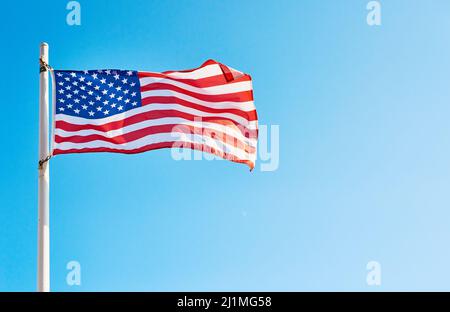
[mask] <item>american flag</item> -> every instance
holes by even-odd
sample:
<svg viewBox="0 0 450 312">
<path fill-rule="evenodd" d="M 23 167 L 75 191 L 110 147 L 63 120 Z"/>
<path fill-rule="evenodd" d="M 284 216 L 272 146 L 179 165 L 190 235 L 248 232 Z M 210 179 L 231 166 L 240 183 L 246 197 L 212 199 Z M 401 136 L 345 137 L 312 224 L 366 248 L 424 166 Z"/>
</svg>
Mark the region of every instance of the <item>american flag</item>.
<svg viewBox="0 0 450 312">
<path fill-rule="evenodd" d="M 54 117 L 52 154 L 96 152 L 110 152 L 131 154 L 162 148 L 188 148 L 210 153 L 235 162 L 244 163 L 253 169 L 256 159 L 257 137 L 257 115 L 253 101 L 252 81 L 250 76 L 213 60 L 209 60 L 200 67 L 192 70 L 178 71 L 168 71 L 160 73 L 110 69 L 77 71 L 73 70 L 54 70 Z"/>
</svg>

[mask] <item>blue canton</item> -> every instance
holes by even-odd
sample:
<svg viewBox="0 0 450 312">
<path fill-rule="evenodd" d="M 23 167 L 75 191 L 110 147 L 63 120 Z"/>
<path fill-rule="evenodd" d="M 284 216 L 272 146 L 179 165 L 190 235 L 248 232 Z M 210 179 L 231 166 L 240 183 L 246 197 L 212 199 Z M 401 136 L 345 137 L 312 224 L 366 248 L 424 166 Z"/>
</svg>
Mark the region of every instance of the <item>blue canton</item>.
<svg viewBox="0 0 450 312">
<path fill-rule="evenodd" d="M 56 100 L 56 114 L 62 114 L 91 119 L 103 118 L 124 112 L 141 106 L 140 84 L 137 71 L 113 70 L 95 70 L 77 71 L 55 70 Z"/>
</svg>

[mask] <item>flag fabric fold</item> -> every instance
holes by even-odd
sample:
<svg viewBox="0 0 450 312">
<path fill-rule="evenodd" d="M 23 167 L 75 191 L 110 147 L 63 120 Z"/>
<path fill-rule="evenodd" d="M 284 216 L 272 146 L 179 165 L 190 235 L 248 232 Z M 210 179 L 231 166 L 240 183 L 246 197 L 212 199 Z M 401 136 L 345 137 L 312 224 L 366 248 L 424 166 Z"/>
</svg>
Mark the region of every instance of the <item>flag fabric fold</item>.
<svg viewBox="0 0 450 312">
<path fill-rule="evenodd" d="M 168 71 L 160 73 L 110 69 L 77 71 L 78 70 L 53 70 L 54 92 L 53 134 L 52 155 L 72 153 L 101 152 L 110 152 L 132 154 L 163 148 L 188 148 L 210 153 L 230 161 L 247 164 L 252 170 L 256 159 L 258 128 L 257 115 L 253 100 L 252 80 L 250 76 L 213 60 L 209 60 L 194 70 L 176 71 Z"/>
</svg>

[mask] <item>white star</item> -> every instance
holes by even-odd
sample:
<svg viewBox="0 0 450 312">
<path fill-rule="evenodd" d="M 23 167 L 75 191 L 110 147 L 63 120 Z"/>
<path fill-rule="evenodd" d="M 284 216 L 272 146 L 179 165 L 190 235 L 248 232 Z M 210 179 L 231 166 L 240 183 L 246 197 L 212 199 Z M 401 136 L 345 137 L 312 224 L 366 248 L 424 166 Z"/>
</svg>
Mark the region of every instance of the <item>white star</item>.
<svg viewBox="0 0 450 312">
<path fill-rule="evenodd" d="M 64 107 L 60 107 L 59 109 L 60 111 L 64 111 Z"/>
<path fill-rule="evenodd" d="M 108 89 L 107 91 L 106 89 L 102 91 L 103 95 L 106 95 L 108 93 Z"/>
<path fill-rule="evenodd" d="M 88 92 L 89 95 L 93 95 L 93 91 L 91 90 L 89 91 Z"/>
<path fill-rule="evenodd" d="M 129 85 L 132 87 L 133 87 L 137 84 L 134 82 L 133 82 Z"/>
<path fill-rule="evenodd" d="M 130 99 L 126 99 L 125 102 L 125 103 L 129 103 L 130 101 Z"/>
<path fill-rule="evenodd" d="M 109 96 L 111 97 L 109 98 L 114 98 L 115 96 L 114 92 L 113 94 L 112 92 Z"/>
<path fill-rule="evenodd" d="M 93 88 L 96 90 L 99 90 L 100 88 L 101 87 L 97 85 Z"/>
<path fill-rule="evenodd" d="M 70 108 L 68 109 L 72 108 L 73 105 L 71 104 L 67 104 L 67 108 Z"/>
<path fill-rule="evenodd" d="M 81 113 L 80 112 L 80 110 L 78 109 L 76 109 L 73 111 L 77 114 Z"/>
<path fill-rule="evenodd" d="M 97 111 L 101 111 L 102 109 L 103 108 L 99 106 L 95 109 L 97 109 Z"/>
<path fill-rule="evenodd" d="M 75 80 L 72 84 L 76 86 L 78 85 L 78 82 L 76 81 Z"/>
<path fill-rule="evenodd" d="M 93 73 L 92 76 L 94 80 L 99 78 L 96 77 L 98 76 L 97 75 L 96 73 Z"/>
<path fill-rule="evenodd" d="M 122 88 L 119 86 L 115 88 L 117 91 L 120 91 Z"/>
<path fill-rule="evenodd" d="M 81 101 L 78 99 L 74 99 L 74 100 L 75 103 L 79 103 Z"/>
<path fill-rule="evenodd" d="M 132 97 L 134 97 L 136 96 L 136 92 L 132 92 L 131 96 L 132 94 Z"/>
<path fill-rule="evenodd" d="M 106 82 L 106 79 L 104 78 L 103 78 L 99 81 L 103 84 L 107 83 Z"/>
<path fill-rule="evenodd" d="M 88 105 L 93 105 L 95 103 L 92 101 L 87 102 L 90 104 Z"/>
<path fill-rule="evenodd" d="M 64 84 L 64 82 L 59 82 L 58 84 L 61 86 L 65 85 Z"/>
<path fill-rule="evenodd" d="M 116 107 L 116 103 L 114 103 L 110 105 L 113 109 L 114 108 Z"/>
<path fill-rule="evenodd" d="M 134 73 L 132 71 L 128 71 L 127 74 L 129 76 L 130 76 Z"/>
<path fill-rule="evenodd" d="M 84 104 L 81 106 L 83 110 L 85 110 L 89 107 L 88 106 Z"/>
<path fill-rule="evenodd" d="M 129 79 L 124 78 L 122 81 L 123 84 L 127 84 L 128 80 Z"/>
<path fill-rule="evenodd" d="M 104 103 L 102 104 L 106 105 L 110 102 L 107 100 L 106 100 L 102 102 Z"/>
<path fill-rule="evenodd" d="M 90 82 L 89 80 L 86 84 L 89 86 L 93 85 L 92 84 L 91 80 Z"/>
<path fill-rule="evenodd" d="M 112 82 L 107 85 L 111 88 L 112 88 L 114 84 L 114 82 L 113 84 Z"/>
<path fill-rule="evenodd" d="M 80 89 L 84 91 L 86 88 L 85 86 L 80 86 Z"/>
<path fill-rule="evenodd" d="M 79 93 L 79 89 L 78 91 L 77 89 L 73 91 L 74 94 L 78 94 Z"/>
<path fill-rule="evenodd" d="M 120 111 L 124 108 L 123 107 L 121 104 L 117 109 Z"/>
<path fill-rule="evenodd" d="M 108 69 L 109 70 L 105 70 L 105 73 L 108 75 L 110 75 L 111 71 Z"/>
<path fill-rule="evenodd" d="M 109 114 L 109 110 L 105 110 L 103 113 L 106 115 Z"/>
<path fill-rule="evenodd" d="M 96 96 L 96 100 L 99 101 L 101 100 L 101 96 Z"/>
<path fill-rule="evenodd" d="M 93 116 L 94 114 L 94 112 L 92 111 L 87 112 L 89 113 L 89 116 Z"/>
<path fill-rule="evenodd" d="M 118 101 L 122 101 L 122 98 L 124 97 L 120 96 L 117 98 Z"/>
<path fill-rule="evenodd" d="M 75 78 L 76 76 L 77 75 L 73 72 L 71 72 L 70 75 Z"/>
<path fill-rule="evenodd" d="M 70 78 L 68 77 L 63 78 L 67 81 L 70 81 Z"/>
<path fill-rule="evenodd" d="M 131 104 L 134 106 L 138 105 L 137 104 L 137 102 L 135 101 Z"/>
<path fill-rule="evenodd" d="M 123 92 L 124 94 L 128 94 L 129 92 L 129 90 L 124 90 Z"/>
<path fill-rule="evenodd" d="M 60 102 L 63 103 L 66 101 L 63 99 L 59 99 Z"/>
<path fill-rule="evenodd" d="M 98 73 L 102 73 L 102 70 L 97 70 Z"/>
<path fill-rule="evenodd" d="M 71 90 L 71 86 L 66 86 L 66 88 L 65 86 L 66 90 Z"/>
<path fill-rule="evenodd" d="M 83 70 L 84 74 L 88 74 L 88 70 L 84 70 L 84 72 Z"/>
<path fill-rule="evenodd" d="M 63 94 L 65 92 L 63 91 L 65 90 L 61 89 L 59 90 L 58 90 L 60 94 Z"/>
<path fill-rule="evenodd" d="M 62 73 L 58 72 L 57 75 L 58 77 L 62 77 Z"/>
<path fill-rule="evenodd" d="M 84 99 L 88 98 L 84 95 L 81 95 L 82 100 L 83 99 Z"/>
<path fill-rule="evenodd" d="M 85 79 L 84 75 L 83 77 L 82 75 L 79 79 L 80 82 L 83 82 Z"/>
<path fill-rule="evenodd" d="M 115 80 L 117 80 L 121 77 L 117 74 L 114 75 Z"/>
<path fill-rule="evenodd" d="M 70 99 L 71 97 L 72 99 L 72 95 L 70 93 L 65 96 Z"/>
</svg>

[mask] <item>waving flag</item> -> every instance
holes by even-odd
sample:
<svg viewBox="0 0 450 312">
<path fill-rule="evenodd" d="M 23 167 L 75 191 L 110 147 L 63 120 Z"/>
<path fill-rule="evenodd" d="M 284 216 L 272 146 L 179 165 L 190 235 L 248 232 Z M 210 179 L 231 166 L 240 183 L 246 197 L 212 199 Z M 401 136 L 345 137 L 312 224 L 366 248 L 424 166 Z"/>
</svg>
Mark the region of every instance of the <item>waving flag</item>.
<svg viewBox="0 0 450 312">
<path fill-rule="evenodd" d="M 88 70 L 84 71 L 54 70 L 54 125 L 52 154 L 96 152 L 136 153 L 163 148 L 188 148 L 207 152 L 235 162 L 244 163 L 253 169 L 256 157 L 257 139 L 257 116 L 253 100 L 252 82 L 250 76 L 210 59 L 200 67 L 192 70 L 180 71 L 170 71 L 159 73 L 128 70 Z"/>
</svg>

